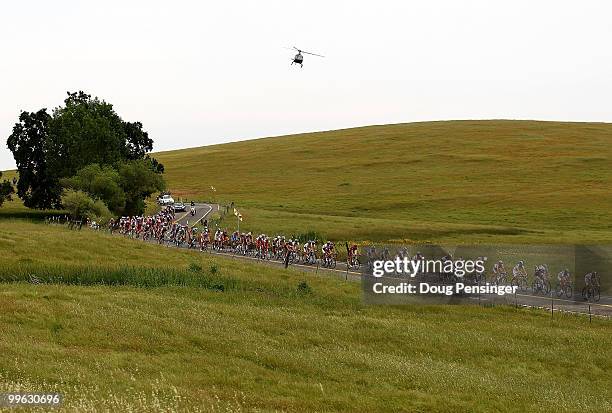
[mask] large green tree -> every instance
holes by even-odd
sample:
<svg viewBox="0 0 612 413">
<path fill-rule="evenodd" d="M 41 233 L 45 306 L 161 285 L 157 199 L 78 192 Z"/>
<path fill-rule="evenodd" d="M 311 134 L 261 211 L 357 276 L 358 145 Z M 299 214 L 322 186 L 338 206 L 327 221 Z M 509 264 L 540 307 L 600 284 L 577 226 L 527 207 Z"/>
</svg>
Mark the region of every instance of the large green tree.
<svg viewBox="0 0 612 413">
<path fill-rule="evenodd" d="M 19 172 L 18 195 L 23 199 L 26 206 L 33 208 L 58 208 L 61 204 L 61 178 L 73 177 L 80 169 L 90 164 L 111 165 L 117 168 L 121 162 L 143 159 L 147 159 L 153 170 L 159 173 L 163 172 L 163 166 L 149 156 L 153 143 L 140 122 L 126 122 L 115 112 L 111 104 L 83 92 L 69 93 L 62 107 L 55 108 L 50 116 L 44 108 L 37 112 L 22 112 L 7 142 L 9 148 L 13 153 Z"/>
</svg>

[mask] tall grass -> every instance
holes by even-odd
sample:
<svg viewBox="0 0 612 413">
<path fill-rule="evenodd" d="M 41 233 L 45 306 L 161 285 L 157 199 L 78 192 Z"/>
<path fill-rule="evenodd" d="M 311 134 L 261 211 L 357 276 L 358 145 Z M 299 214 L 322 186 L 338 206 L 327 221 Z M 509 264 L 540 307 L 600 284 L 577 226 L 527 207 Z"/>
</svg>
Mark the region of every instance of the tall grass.
<svg viewBox="0 0 612 413">
<path fill-rule="evenodd" d="M 312 296 L 312 288 L 304 282 L 294 281 L 294 285 L 278 281 L 270 282 L 254 279 L 240 279 L 222 274 L 216 264 L 211 265 L 208 269 L 202 269 L 199 263 L 192 262 L 186 269 L 167 267 L 147 267 L 132 265 L 113 266 L 93 265 L 47 264 L 27 264 L 19 263 L 8 263 L 0 269 L 0 283 L 21 283 L 84 286 L 126 286 L 147 289 L 165 287 L 177 287 L 192 288 L 220 292 L 239 292 L 244 293 L 253 292 L 277 297 L 292 298 L 304 297 L 306 292 Z M 317 301 L 325 300 L 324 296 L 312 297 Z"/>
<path fill-rule="evenodd" d="M 131 265 L 119 266 L 48 264 L 33 264 L 11 263 L 0 268 L 0 282 L 38 282 L 48 284 L 58 284 L 87 286 L 96 285 L 119 286 L 129 286 L 147 288 L 166 286 L 174 286 L 193 287 L 217 290 L 232 290 L 247 287 L 232 277 L 213 275 L 204 271 L 194 271 L 186 269 L 135 266 Z"/>
<path fill-rule="evenodd" d="M 63 393 L 68 411 L 186 411 L 211 410 L 211 400 L 219 399 L 220 405 L 234 405 L 225 411 L 400 411 L 481 412 L 498 411 L 539 412 L 610 411 L 612 398 L 610 353 L 612 346 L 609 321 L 561 314 L 552 319 L 543 312 L 511 309 L 507 307 L 442 306 L 366 307 L 347 304 L 342 296 L 354 294 L 354 288 L 325 297 L 327 302 L 312 300 L 321 287 L 312 276 L 304 274 L 294 297 L 271 296 L 255 290 L 218 292 L 192 287 L 135 288 L 98 286 L 30 285 L 22 283 L 0 284 L 0 351 L 0 391 L 35 390 Z M 295 288 L 298 278 L 286 279 L 285 284 Z M 337 284 L 331 280 L 323 286 Z"/>
</svg>

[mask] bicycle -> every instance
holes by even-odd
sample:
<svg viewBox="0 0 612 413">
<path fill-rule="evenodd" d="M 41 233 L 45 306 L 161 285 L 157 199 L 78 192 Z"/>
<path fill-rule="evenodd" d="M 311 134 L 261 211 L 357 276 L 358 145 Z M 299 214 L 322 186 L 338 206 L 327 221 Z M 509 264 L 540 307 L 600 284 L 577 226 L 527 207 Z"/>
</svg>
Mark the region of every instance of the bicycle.
<svg viewBox="0 0 612 413">
<path fill-rule="evenodd" d="M 528 279 L 526 274 L 522 274 L 514 276 L 513 276 L 510 283 L 511 287 L 518 287 L 516 288 L 523 292 L 527 291 L 528 287 Z"/>
<path fill-rule="evenodd" d="M 592 277 L 590 285 L 585 285 L 582 290 L 582 295 L 583 299 L 589 302 L 599 302 L 601 297 L 600 278 L 599 274 L 595 273 Z"/>
<path fill-rule="evenodd" d="M 557 285 L 556 289 L 556 293 L 558 297 L 565 295 L 566 298 L 571 298 L 573 294 L 573 288 L 570 282 L 561 282 Z"/>
<path fill-rule="evenodd" d="M 322 267 L 329 268 L 331 269 L 336 268 L 337 263 L 336 258 L 336 254 L 334 253 L 327 253 L 323 256 L 322 261 Z"/>
<path fill-rule="evenodd" d="M 359 270 L 361 264 L 359 260 L 358 256 L 354 255 L 348 257 L 347 262 L 348 269 L 353 270 Z"/>
<path fill-rule="evenodd" d="M 542 293 L 543 295 L 547 295 L 550 293 L 551 289 L 550 281 L 548 279 L 544 279 L 536 276 L 533 282 L 532 287 L 533 293 L 536 294 Z"/>
<path fill-rule="evenodd" d="M 492 282 L 497 286 L 501 285 L 500 284 L 504 285 L 507 284 L 507 272 L 503 272 L 499 273 L 493 273 L 493 278 Z"/>
<path fill-rule="evenodd" d="M 303 264 L 308 265 L 312 265 L 316 263 L 317 262 L 317 258 L 314 251 L 309 251 L 303 255 L 302 260 Z"/>
</svg>

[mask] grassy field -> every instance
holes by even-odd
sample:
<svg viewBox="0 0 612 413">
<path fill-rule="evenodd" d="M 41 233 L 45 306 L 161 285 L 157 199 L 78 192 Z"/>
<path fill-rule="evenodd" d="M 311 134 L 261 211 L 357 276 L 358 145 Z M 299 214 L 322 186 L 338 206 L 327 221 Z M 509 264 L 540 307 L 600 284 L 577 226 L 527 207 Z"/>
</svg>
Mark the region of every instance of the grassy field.
<svg viewBox="0 0 612 413">
<path fill-rule="evenodd" d="M 166 167 L 166 177 L 170 188 L 177 196 L 235 202 L 246 218 L 240 227 L 254 231 L 291 234 L 315 231 L 335 240 L 412 241 L 568 243 L 612 241 L 612 124 L 515 121 L 449 121 L 377 126 L 264 139 L 159 153 L 155 155 Z M 214 195 L 210 189 L 211 184 L 218 190 Z"/>
<path fill-rule="evenodd" d="M 612 407 L 612 328 L 609 321 L 566 315 L 551 320 L 545 312 L 499 307 L 368 307 L 361 304 L 358 284 L 312 274 L 261 266 L 148 244 L 88 231 L 74 232 L 59 226 L 4 219 L 0 225 L 0 354 L 0 391 L 56 391 L 64 394 L 67 410 L 152 411 L 467 411 L 610 411 Z M 23 282 L 30 274 L 56 282 L 34 285 Z"/>
</svg>

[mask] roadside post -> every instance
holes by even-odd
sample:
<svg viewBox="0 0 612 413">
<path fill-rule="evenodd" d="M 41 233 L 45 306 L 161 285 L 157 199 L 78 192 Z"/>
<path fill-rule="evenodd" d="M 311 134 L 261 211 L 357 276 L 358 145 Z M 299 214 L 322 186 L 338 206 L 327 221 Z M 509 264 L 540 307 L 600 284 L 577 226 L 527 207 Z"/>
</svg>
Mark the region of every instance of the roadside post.
<svg viewBox="0 0 612 413">
<path fill-rule="evenodd" d="M 345 281 L 349 280 L 348 279 L 349 268 L 349 264 L 350 258 L 349 259 L 350 253 L 348 243 L 349 242 L 345 242 L 346 249 L 347 251 L 346 268 Z"/>
<path fill-rule="evenodd" d="M 554 319 L 554 295 L 552 289 L 552 287 L 550 292 L 551 298 L 551 319 Z"/>
</svg>

